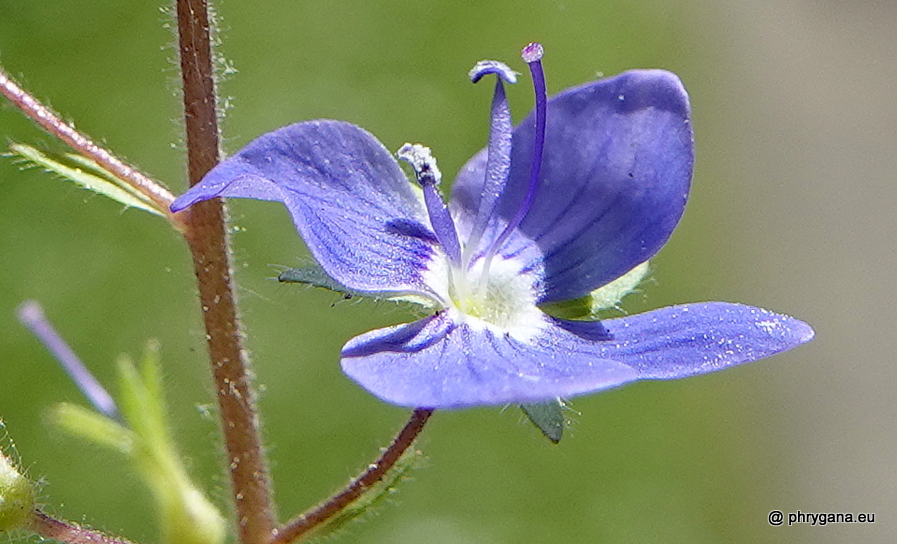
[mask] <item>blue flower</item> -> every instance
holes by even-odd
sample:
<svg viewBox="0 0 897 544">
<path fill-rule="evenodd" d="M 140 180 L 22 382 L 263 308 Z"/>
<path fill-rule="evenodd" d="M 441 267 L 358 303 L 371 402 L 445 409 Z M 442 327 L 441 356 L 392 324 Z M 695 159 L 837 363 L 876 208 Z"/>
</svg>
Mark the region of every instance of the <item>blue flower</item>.
<svg viewBox="0 0 897 544">
<path fill-rule="evenodd" d="M 804 322 L 759 308 L 720 302 L 686 304 L 616 319 L 576 321 L 551 316 L 542 309 L 630 282 L 668 239 L 684 211 L 692 175 L 693 143 L 688 96 L 676 75 L 660 70 L 635 70 L 566 90 L 547 100 L 541 66 L 541 46 L 532 43 L 523 50 L 536 87 L 536 109 L 514 129 L 502 82 L 514 83 L 517 74 L 494 60 L 478 63 L 470 75 L 474 82 L 490 73 L 496 76 L 488 147 L 473 157 L 456 177 L 448 207 L 439 194 L 440 172 L 427 147 L 405 144 L 397 156 L 410 163 L 418 183 L 411 184 L 395 159 L 374 136 L 352 124 L 329 120 L 296 123 L 265 134 L 222 163 L 172 205 L 173 212 L 212 197 L 240 197 L 283 202 L 316 261 L 338 283 L 358 292 L 425 300 L 434 308 L 433 315 L 412 323 L 368 332 L 349 341 L 342 350 L 343 371 L 381 400 L 408 407 L 449 408 L 511 403 L 535 403 L 603 390 L 639 379 L 673 379 L 714 371 L 788 350 L 811 339 L 814 331 Z"/>
</svg>

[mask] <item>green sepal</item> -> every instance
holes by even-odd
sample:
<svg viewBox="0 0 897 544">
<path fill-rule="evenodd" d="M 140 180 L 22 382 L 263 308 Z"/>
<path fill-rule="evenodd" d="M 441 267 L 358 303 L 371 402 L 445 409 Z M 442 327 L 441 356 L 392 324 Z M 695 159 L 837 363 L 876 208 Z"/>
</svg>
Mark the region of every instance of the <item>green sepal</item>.
<svg viewBox="0 0 897 544">
<path fill-rule="evenodd" d="M 604 311 L 617 307 L 620 301 L 627 295 L 634 291 L 650 271 L 649 265 L 646 261 L 638 265 L 622 276 L 582 297 L 570 300 L 539 305 L 540 309 L 553 317 L 569 320 L 597 320 L 601 318 Z"/>
<path fill-rule="evenodd" d="M 543 434 L 547 438 L 554 444 L 558 444 L 562 437 L 566 424 L 563 412 L 564 404 L 559 398 L 555 400 L 542 403 L 522 404 L 520 406 L 522 410 L 527 417 Z"/>
<path fill-rule="evenodd" d="M 580 298 L 565 301 L 550 303 L 539 306 L 542 311 L 555 318 L 567 320 L 579 320 L 588 319 L 592 314 L 592 299 L 591 294 Z"/>
<path fill-rule="evenodd" d="M 374 293 L 365 292 L 354 290 L 339 283 L 325 272 L 323 268 L 316 264 L 297 268 L 289 268 L 281 272 L 278 276 L 278 281 L 285 283 L 298 283 L 328 290 L 342 294 L 347 299 L 354 297 L 377 298 L 383 298 Z"/>
<path fill-rule="evenodd" d="M 11 144 L 10 149 L 29 163 L 42 168 L 82 187 L 110 198 L 126 206 L 140 209 L 156 215 L 164 216 L 165 212 L 159 209 L 157 204 L 135 189 L 119 180 L 113 175 L 91 160 L 79 155 L 69 153 L 57 158 L 53 158 L 30 146 L 22 144 Z"/>
<path fill-rule="evenodd" d="M 434 301 L 414 293 L 376 292 L 358 291 L 345 286 L 333 279 L 323 268 L 316 264 L 312 264 L 304 267 L 284 269 L 278 276 L 278 281 L 286 283 L 297 283 L 325 289 L 341 294 L 346 300 L 357 297 L 383 301 L 406 302 L 429 308 L 434 307 Z"/>
</svg>

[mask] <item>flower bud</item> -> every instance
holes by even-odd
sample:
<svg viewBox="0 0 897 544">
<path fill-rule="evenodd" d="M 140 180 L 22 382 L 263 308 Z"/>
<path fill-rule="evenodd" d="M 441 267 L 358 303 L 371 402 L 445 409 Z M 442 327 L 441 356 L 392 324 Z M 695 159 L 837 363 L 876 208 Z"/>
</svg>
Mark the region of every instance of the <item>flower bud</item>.
<svg viewBox="0 0 897 544">
<path fill-rule="evenodd" d="M 26 526 L 35 507 L 35 485 L 21 474 L 9 458 L 0 453 L 0 532 L 18 528 Z"/>
</svg>

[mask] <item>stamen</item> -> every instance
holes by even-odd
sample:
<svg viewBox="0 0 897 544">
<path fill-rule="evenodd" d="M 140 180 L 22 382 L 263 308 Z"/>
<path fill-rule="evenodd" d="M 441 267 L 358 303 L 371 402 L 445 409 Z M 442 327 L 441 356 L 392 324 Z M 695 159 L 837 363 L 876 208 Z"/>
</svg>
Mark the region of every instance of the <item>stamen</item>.
<svg viewBox="0 0 897 544">
<path fill-rule="evenodd" d="M 484 60 L 478 62 L 469 72 L 469 76 L 472 82 L 477 83 L 484 75 L 494 74 L 505 81 L 510 84 L 516 83 L 518 73 L 502 62 L 491 60 Z"/>
<path fill-rule="evenodd" d="M 441 180 L 441 173 L 429 148 L 418 144 L 405 143 L 396 153 L 397 158 L 408 162 L 414 171 L 418 182 L 422 187 L 430 221 L 436 236 L 451 263 L 456 266 L 460 265 L 460 244 L 454 222 L 437 188 Z"/>
<path fill-rule="evenodd" d="M 469 73 L 472 82 L 477 83 L 484 75 L 491 74 L 497 75 L 490 115 L 490 131 L 487 155 L 486 173 L 476 219 L 473 224 L 473 229 L 464 248 L 463 255 L 463 267 L 467 269 L 483 235 L 490 217 L 494 212 L 501 193 L 500 189 L 506 182 L 510 168 L 510 158 L 513 126 L 509 107 L 502 80 L 512 83 L 516 82 L 516 73 L 504 64 L 496 61 L 480 61 Z"/>
<path fill-rule="evenodd" d="M 488 270 L 492 259 L 509 236 L 522 222 L 532 205 L 538 188 L 544 148 L 546 124 L 547 96 L 545 81 L 541 61 L 544 51 L 540 43 L 534 42 L 527 45 L 522 51 L 523 60 L 528 63 L 533 81 L 536 101 L 535 108 L 535 130 L 532 161 L 527 191 L 520 206 L 501 234 L 490 248 L 485 257 L 483 272 L 483 277 L 488 277 Z"/>
<path fill-rule="evenodd" d="M 17 309 L 17 315 L 20 322 L 31 331 L 54 356 L 84 395 L 98 411 L 111 418 L 118 420 L 119 416 L 117 406 L 111 396 L 95 378 L 63 339 L 59 335 L 45 316 L 39 303 L 35 301 L 26 301 Z"/>
</svg>

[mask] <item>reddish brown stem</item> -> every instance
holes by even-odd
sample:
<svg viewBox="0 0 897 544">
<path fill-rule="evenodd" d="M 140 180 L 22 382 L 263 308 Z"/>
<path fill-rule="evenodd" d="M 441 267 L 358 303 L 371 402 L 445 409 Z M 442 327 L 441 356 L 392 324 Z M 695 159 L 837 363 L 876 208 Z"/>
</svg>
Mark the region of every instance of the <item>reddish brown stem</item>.
<svg viewBox="0 0 897 544">
<path fill-rule="evenodd" d="M 357 499 L 372 486 L 380 481 L 412 444 L 421 432 L 432 413 L 433 409 L 417 409 L 412 414 L 409 420 L 392 442 L 382 453 L 379 458 L 345 488 L 318 506 L 292 520 L 278 531 L 270 544 L 290 544 L 328 521 Z"/>
<path fill-rule="evenodd" d="M 37 534 L 46 539 L 53 539 L 68 544 L 132 544 L 131 541 L 106 535 L 100 532 L 78 526 L 70 522 L 53 518 L 38 510 L 34 510 L 29 528 Z"/>
<path fill-rule="evenodd" d="M 157 208 L 167 216 L 177 228 L 181 228 L 179 221 L 167 210 L 174 198 L 172 194 L 158 183 L 125 163 L 106 149 L 96 144 L 85 135 L 79 132 L 71 125 L 65 122 L 49 108 L 43 104 L 14 82 L 4 71 L 0 68 L 0 92 L 28 117 L 36 122 L 51 134 L 59 138 L 77 152 L 95 162 L 117 178 L 141 193 L 156 204 Z"/>
<path fill-rule="evenodd" d="M 184 233 L 193 256 L 216 389 L 238 524 L 239 541 L 243 544 L 267 544 L 275 530 L 267 465 L 260 438 L 259 425 L 246 354 L 243 346 L 232 280 L 224 203 L 219 198 L 194 205 L 185 213 L 187 228 Z M 176 0 L 182 79 L 189 178 L 190 186 L 196 184 L 219 161 L 219 134 L 208 6 L 205 0 Z"/>
</svg>

